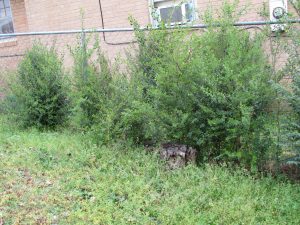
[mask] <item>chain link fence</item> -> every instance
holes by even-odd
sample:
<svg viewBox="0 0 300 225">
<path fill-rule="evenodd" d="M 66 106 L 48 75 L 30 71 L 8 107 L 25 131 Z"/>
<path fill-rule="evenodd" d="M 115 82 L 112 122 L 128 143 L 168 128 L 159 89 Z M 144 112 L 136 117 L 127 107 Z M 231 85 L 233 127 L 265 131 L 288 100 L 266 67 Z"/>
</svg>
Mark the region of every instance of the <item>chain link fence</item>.
<svg viewBox="0 0 300 225">
<path fill-rule="evenodd" d="M 129 31 L 97 32 L 85 32 L 75 31 L 73 32 L 63 31 L 59 33 L 49 32 L 41 34 L 37 33 L 30 33 L 19 36 L 0 38 L 0 66 L 2 70 L 14 70 L 27 51 L 34 43 L 38 42 L 46 46 L 51 47 L 53 46 L 63 58 L 66 68 L 71 67 L 73 62 L 70 53 L 70 49 L 82 44 L 83 41 L 87 41 L 92 45 L 98 38 L 101 47 L 111 61 L 114 59 L 124 55 L 124 50 L 129 48 L 135 41 L 133 35 L 133 31 Z"/>
<path fill-rule="evenodd" d="M 104 53 L 112 63 L 118 60 L 120 64 L 125 64 L 127 59 L 128 53 L 137 48 L 136 39 L 133 28 L 112 28 L 110 29 L 99 29 L 55 31 L 35 32 L 8 34 L 0 34 L 0 74 L 8 71 L 12 71 L 16 70 L 19 63 L 25 55 L 27 50 L 30 49 L 33 44 L 37 42 L 49 47 L 54 47 L 58 53 L 63 59 L 65 68 L 72 68 L 74 61 L 70 51 L 78 46 L 82 46 L 85 42 L 89 43 L 89 49 L 98 40 L 101 48 Z M 245 29 L 252 33 L 260 32 L 264 32 L 267 27 L 271 25 L 283 23 L 284 22 L 260 21 L 253 21 L 251 22 L 240 22 L 233 24 L 240 29 Z M 187 27 L 182 26 L 181 28 L 189 29 L 193 32 L 201 33 L 206 32 L 208 26 L 204 24 L 200 24 Z M 270 47 L 272 40 L 272 32 L 270 32 L 264 47 L 267 55 L 272 58 Z M 287 56 L 282 53 L 276 63 L 276 67 L 280 68 L 287 62 Z M 292 77 L 287 76 L 281 82 L 288 84 L 291 82 Z M 287 21 L 291 24 L 300 24 L 300 19 Z M 4 84 L 4 78 L 0 76 L 0 86 Z M 140 30 L 147 33 L 148 27 L 145 27 Z M 179 27 L 170 27 L 169 30 L 174 30 Z M 280 35 L 284 39 L 289 38 L 284 35 Z M 0 98 L 4 94 L 0 92 Z M 217 23 L 212 26 L 219 26 Z"/>
<path fill-rule="evenodd" d="M 65 66 L 68 67 L 72 66 L 72 58 L 70 54 L 70 48 L 73 48 L 80 44 L 87 39 L 94 39 L 98 39 L 101 47 L 110 60 L 121 59 L 125 57 L 125 52 L 131 49 L 133 45 L 135 45 L 136 41 L 133 28 L 114 28 L 110 29 L 79 30 L 56 31 L 40 32 L 17 33 L 13 34 L 0 34 L 0 66 L 1 70 L 11 70 L 15 69 L 27 50 L 36 42 L 39 42 L 47 46 L 53 46 L 64 59 Z M 263 27 L 279 22 L 255 21 L 253 22 L 240 22 L 233 25 L 242 29 L 246 29 L 252 32 L 258 32 L 262 31 Z M 195 32 L 205 32 L 207 25 L 203 24 L 199 24 L 191 27 L 183 27 L 192 30 Z M 288 23 L 300 23 L 300 20 L 292 20 Z M 140 29 L 146 32 L 148 27 Z M 90 40 L 90 44 L 94 42 L 94 40 Z M 176 27 L 171 28 L 169 29 L 176 29 Z M 218 27 L 218 24 L 214 25 Z"/>
</svg>

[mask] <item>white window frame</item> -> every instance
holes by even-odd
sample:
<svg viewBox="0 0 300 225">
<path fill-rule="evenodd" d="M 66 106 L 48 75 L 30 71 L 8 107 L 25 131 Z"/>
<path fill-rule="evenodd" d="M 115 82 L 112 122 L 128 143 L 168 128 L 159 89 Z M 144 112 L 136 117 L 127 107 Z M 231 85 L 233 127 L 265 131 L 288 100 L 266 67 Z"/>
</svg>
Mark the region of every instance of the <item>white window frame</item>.
<svg viewBox="0 0 300 225">
<path fill-rule="evenodd" d="M 151 24 L 156 27 L 160 22 L 162 20 L 157 21 L 153 16 L 153 14 L 156 14 L 159 18 L 160 16 L 160 10 L 165 8 L 176 7 L 180 6 L 181 7 L 182 17 L 183 18 L 182 22 L 172 22 L 168 24 L 172 26 L 177 25 L 191 23 L 199 18 L 198 17 L 196 10 L 197 4 L 196 0 L 149 0 L 149 4 L 150 18 Z M 191 21 L 187 20 L 187 14 L 185 6 L 189 3 L 191 3 L 193 7 L 193 17 Z"/>
</svg>

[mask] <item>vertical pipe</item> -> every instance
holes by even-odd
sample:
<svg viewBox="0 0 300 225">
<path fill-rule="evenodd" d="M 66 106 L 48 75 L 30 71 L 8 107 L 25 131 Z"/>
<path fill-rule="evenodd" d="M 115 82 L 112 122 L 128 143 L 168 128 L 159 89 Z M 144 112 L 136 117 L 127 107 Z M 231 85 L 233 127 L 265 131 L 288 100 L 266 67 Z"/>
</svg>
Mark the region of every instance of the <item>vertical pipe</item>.
<svg viewBox="0 0 300 225">
<path fill-rule="evenodd" d="M 82 29 L 81 38 L 81 49 L 82 65 L 82 77 L 84 82 L 88 81 L 87 80 L 87 48 L 86 44 L 87 46 L 86 39 L 86 34 L 84 30 L 85 29 Z"/>
</svg>

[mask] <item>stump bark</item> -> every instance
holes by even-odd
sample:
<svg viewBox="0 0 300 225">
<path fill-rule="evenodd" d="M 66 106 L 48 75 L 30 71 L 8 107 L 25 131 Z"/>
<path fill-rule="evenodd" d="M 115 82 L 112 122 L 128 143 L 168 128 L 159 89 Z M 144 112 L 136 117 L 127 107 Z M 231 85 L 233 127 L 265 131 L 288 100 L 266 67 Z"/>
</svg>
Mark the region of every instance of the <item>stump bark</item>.
<svg viewBox="0 0 300 225">
<path fill-rule="evenodd" d="M 167 164 L 167 165 L 169 169 L 174 169 L 181 168 L 187 165 L 187 164 L 191 163 L 195 164 L 196 162 L 197 154 L 197 150 L 193 148 L 184 145 L 168 143 L 162 145 L 160 151 L 160 158 L 168 163 Z"/>
</svg>

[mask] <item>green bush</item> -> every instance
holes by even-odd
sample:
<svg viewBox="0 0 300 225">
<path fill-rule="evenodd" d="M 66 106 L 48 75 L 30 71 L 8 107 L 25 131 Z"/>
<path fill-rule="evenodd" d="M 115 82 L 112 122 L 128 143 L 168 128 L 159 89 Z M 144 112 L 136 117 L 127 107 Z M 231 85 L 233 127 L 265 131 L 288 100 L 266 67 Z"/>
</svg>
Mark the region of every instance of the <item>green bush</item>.
<svg viewBox="0 0 300 225">
<path fill-rule="evenodd" d="M 294 115 L 291 123 L 289 135 L 293 148 L 299 155 L 300 153 L 300 56 L 299 58 L 300 52 L 300 33 L 296 26 L 290 28 L 289 34 L 291 38 L 290 42 L 286 43 L 285 49 L 288 54 L 288 62 L 284 68 L 288 75 L 289 75 L 293 78 L 292 85 L 292 91 L 290 96 L 289 94 L 289 102 L 292 107 Z M 298 16 L 300 16 L 300 1 L 298 0 L 296 6 Z"/>
<path fill-rule="evenodd" d="M 64 73 L 62 66 L 62 62 L 53 48 L 49 49 L 40 44 L 36 43 L 26 54 L 19 66 L 15 81 L 11 86 L 11 95 L 7 96 L 16 107 L 10 107 L 17 116 L 18 121 L 24 126 L 27 127 L 34 126 L 40 128 L 54 128 L 65 123 L 69 112 L 69 105 L 65 80 Z"/>
<path fill-rule="evenodd" d="M 251 37 L 249 31 L 241 30 L 231 25 L 235 20 L 235 9 L 230 5 L 224 4 L 223 17 L 213 22 L 209 16 L 206 23 L 214 24 L 218 23 L 220 27 L 211 26 L 206 33 L 200 35 L 195 32 L 179 28 L 172 31 L 168 30 L 163 27 L 159 30 L 151 30 L 147 33 L 143 32 L 136 25 L 136 33 L 139 46 L 136 56 L 136 60 L 131 81 L 141 90 L 141 98 L 137 99 L 132 107 L 126 110 L 121 118 L 131 132 L 127 132 L 127 137 L 133 140 L 163 142 L 177 142 L 190 145 L 197 148 L 204 158 L 233 158 L 248 165 L 256 165 L 272 145 L 269 132 L 266 126 L 268 119 L 266 109 L 273 95 L 273 91 L 269 82 L 271 78 L 268 63 L 263 51 L 262 45 L 263 39 L 258 35 Z"/>
<path fill-rule="evenodd" d="M 9 78 L 15 77 L 15 74 L 10 72 L 4 71 L 0 71 L 0 114 L 11 112 L 11 109 L 13 105 L 14 107 L 16 106 L 10 103 L 12 103 L 12 99 L 9 97 L 9 88 L 7 84 L 9 82 Z"/>
<path fill-rule="evenodd" d="M 127 77 L 126 77 L 121 74 L 117 74 L 117 75 L 113 77 L 110 83 L 110 87 L 109 98 L 105 98 L 104 106 L 102 111 L 95 115 L 95 122 L 91 128 L 91 134 L 93 139 L 99 144 L 108 144 L 118 139 L 125 139 L 124 133 L 122 127 L 121 120 L 122 122 L 122 114 L 129 106 L 136 95 L 136 94 L 132 92 L 132 88 L 130 88 L 130 83 Z"/>
<path fill-rule="evenodd" d="M 127 104 L 121 113 L 118 123 L 118 131 L 125 140 L 130 140 L 137 144 L 152 145 L 157 144 L 166 139 L 166 134 L 161 117 L 161 111 L 156 108 L 155 101 L 155 97 L 152 92 L 152 91 L 157 89 L 157 79 L 159 75 L 159 70 L 164 66 L 169 66 L 169 64 L 164 64 L 168 56 L 172 55 L 176 44 L 180 43 L 179 39 L 180 37 L 184 38 L 187 32 L 179 31 L 176 36 L 172 31 L 169 31 L 163 23 L 160 30 L 150 29 L 147 31 L 142 31 L 136 21 L 131 18 L 131 22 L 135 30 L 135 36 L 137 40 L 137 46 L 130 53 L 128 58 L 129 78 L 129 82 L 127 94 Z"/>
<path fill-rule="evenodd" d="M 263 48 L 264 39 L 262 35 L 252 34 L 246 30 L 242 30 L 232 25 L 237 19 L 240 14 L 233 5 L 224 3 L 221 16 L 215 21 L 210 14 L 205 14 L 205 22 L 211 25 L 204 34 L 195 31 L 178 27 L 170 31 L 163 23 L 160 28 L 143 31 L 135 21 L 131 20 L 134 27 L 137 43 L 136 51 L 131 52 L 128 62 L 129 74 L 118 74 L 114 76 L 97 42 L 92 48 L 87 48 L 88 44 L 81 44 L 74 52 L 75 64 L 76 90 L 78 102 L 76 110 L 80 108 L 79 119 L 82 125 L 90 128 L 98 143 L 106 143 L 118 138 L 138 144 L 159 144 L 163 142 L 175 142 L 189 145 L 198 149 L 203 160 L 213 159 L 230 160 L 245 164 L 254 169 L 274 146 L 274 139 L 271 135 L 271 130 L 273 117 L 268 113 L 269 105 L 274 97 L 275 90 L 271 84 L 273 78 L 269 63 Z M 92 61 L 94 52 L 100 60 Z"/>
<path fill-rule="evenodd" d="M 280 79 L 290 78 L 290 82 L 280 82 L 275 86 L 278 94 L 278 97 L 281 103 L 278 111 L 282 112 L 280 116 L 280 120 L 277 126 L 279 131 L 279 143 L 282 150 L 288 155 L 300 154 L 300 56 L 300 33 L 296 25 L 290 24 L 287 30 L 286 28 L 286 33 L 289 37 L 289 41 L 283 40 L 283 42 L 281 36 L 277 37 L 278 40 L 274 41 L 273 46 L 274 49 L 278 49 L 281 51 L 278 53 L 283 53 L 287 56 L 287 60 L 285 65 L 277 72 Z M 300 16 L 299 10 L 296 6 L 296 0 L 294 6 L 298 15 L 296 16 Z M 272 58 L 280 58 L 276 56 Z"/>
<path fill-rule="evenodd" d="M 74 101 L 74 120 L 76 124 L 83 128 L 89 128 L 95 124 L 98 117 L 104 113 L 109 97 L 110 99 L 111 89 L 112 73 L 109 67 L 109 63 L 101 49 L 97 38 L 91 48 L 89 44 L 91 37 L 86 37 L 76 48 L 71 50 L 74 60 L 74 68 L 73 72 L 74 76 L 74 93 L 73 97 Z"/>
<path fill-rule="evenodd" d="M 300 73 L 298 65 L 299 58 L 296 64 L 290 60 L 285 69 L 289 68 L 293 79 L 291 84 L 287 87 L 281 87 L 283 95 L 284 100 L 289 104 L 290 108 L 288 108 L 289 112 L 283 115 L 283 132 L 284 140 L 282 145 L 286 147 L 290 150 L 292 154 L 300 154 Z"/>
<path fill-rule="evenodd" d="M 291 101 L 290 101 L 294 111 L 295 115 L 295 117 L 291 125 L 292 130 L 290 134 L 290 138 L 293 144 L 294 149 L 300 154 L 300 75 L 299 73 L 295 75 L 294 82 L 292 86 L 293 88 L 293 92 L 292 96 Z"/>
</svg>

